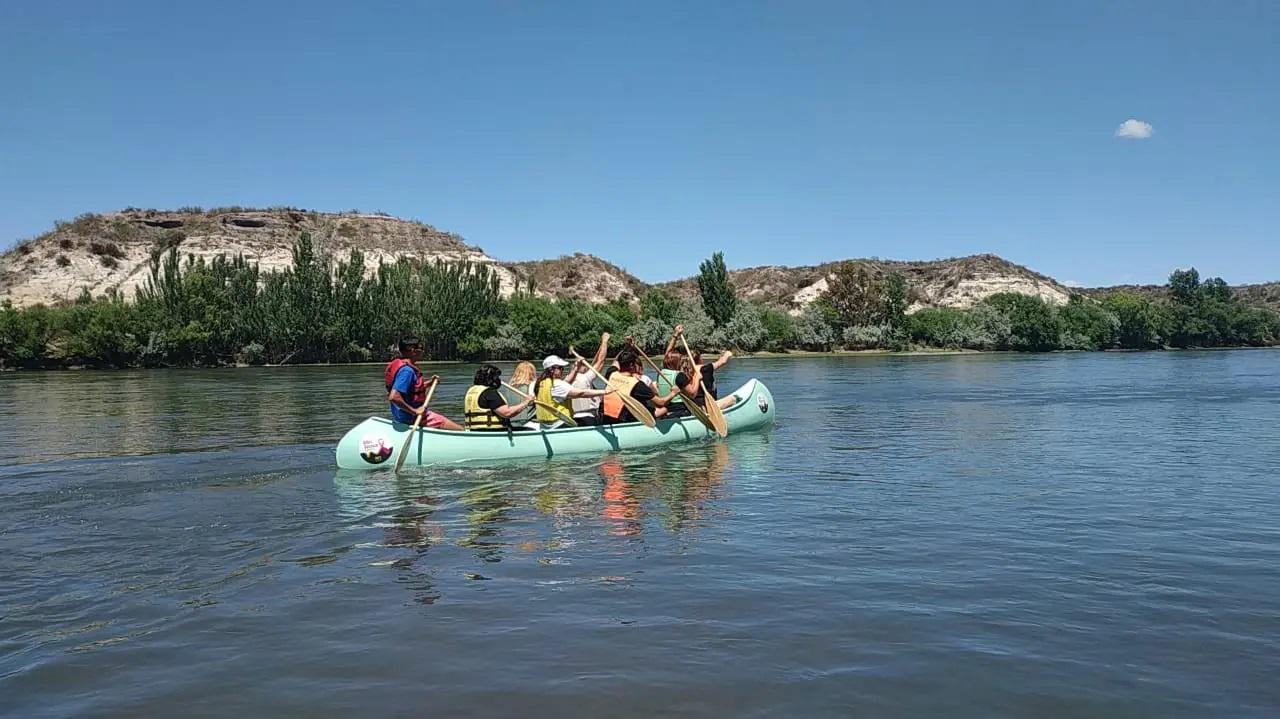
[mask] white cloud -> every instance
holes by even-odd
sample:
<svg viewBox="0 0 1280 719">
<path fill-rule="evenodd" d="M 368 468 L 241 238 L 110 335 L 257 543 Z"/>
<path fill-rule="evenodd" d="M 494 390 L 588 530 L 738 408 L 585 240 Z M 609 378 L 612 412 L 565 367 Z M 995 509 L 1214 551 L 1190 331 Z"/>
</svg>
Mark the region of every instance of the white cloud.
<svg viewBox="0 0 1280 719">
<path fill-rule="evenodd" d="M 1132 118 L 1122 122 L 1115 131 L 1114 135 L 1119 138 L 1140 140 L 1150 138 L 1154 133 L 1154 127 L 1149 123 Z"/>
</svg>

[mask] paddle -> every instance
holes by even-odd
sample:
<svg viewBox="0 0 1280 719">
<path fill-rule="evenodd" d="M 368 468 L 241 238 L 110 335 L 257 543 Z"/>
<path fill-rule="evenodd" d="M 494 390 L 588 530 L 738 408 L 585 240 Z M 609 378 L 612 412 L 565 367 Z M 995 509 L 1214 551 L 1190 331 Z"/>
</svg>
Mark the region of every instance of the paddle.
<svg viewBox="0 0 1280 719">
<path fill-rule="evenodd" d="M 681 387 L 676 386 L 691 414 L 692 414 L 707 428 L 719 434 L 719 430 L 715 426 L 704 410 L 693 401 L 693 397 Z M 659 378 L 665 379 L 660 368 L 648 358 L 638 346 L 635 346 L 636 351 L 649 366 L 654 369 Z M 674 382 L 668 382 L 674 385 Z"/>
<path fill-rule="evenodd" d="M 656 428 L 656 421 L 652 414 L 645 405 L 628 394 L 620 392 L 616 392 L 617 395 L 627 409 L 634 418 L 647 427 L 652 428 Z M 570 352 L 576 359 L 580 360 L 584 359 L 570 346 Z"/>
<path fill-rule="evenodd" d="M 503 385 L 521 397 L 527 399 L 532 399 L 535 404 L 551 412 L 559 419 L 569 426 L 576 427 L 577 423 L 569 416 L 565 414 L 553 405 L 543 402 L 507 383 L 503 381 Z"/>
<path fill-rule="evenodd" d="M 706 413 L 714 425 L 715 431 L 722 437 L 727 437 L 728 433 L 727 422 L 715 396 L 711 394 L 700 376 L 699 384 L 705 399 L 705 405 Z M 697 369 L 692 353 L 682 333 L 679 336 L 691 366 Z"/>
<path fill-rule="evenodd" d="M 414 436 L 418 432 L 420 423 L 428 410 L 426 408 L 428 407 L 435 390 L 439 383 L 439 379 L 433 382 L 427 394 L 423 404 L 424 411 L 420 414 L 418 414 L 412 426 L 395 464 L 394 472 L 399 473 L 405 461 L 412 443 Z"/>
</svg>

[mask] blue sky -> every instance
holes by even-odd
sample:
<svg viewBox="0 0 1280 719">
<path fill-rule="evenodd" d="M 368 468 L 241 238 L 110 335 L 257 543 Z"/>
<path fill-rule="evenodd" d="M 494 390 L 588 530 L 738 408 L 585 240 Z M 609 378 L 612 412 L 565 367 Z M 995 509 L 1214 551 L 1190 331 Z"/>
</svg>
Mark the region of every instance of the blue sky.
<svg viewBox="0 0 1280 719">
<path fill-rule="evenodd" d="M 1280 3 L 1090 2 L 1086 3 L 889 2 L 641 3 L 267 3 L 12 2 L 0 5 L 0 244 L 6 247 L 79 213 L 137 206 L 291 205 L 324 210 L 380 210 L 447 228 L 502 259 L 542 258 L 584 250 L 601 256 L 652 282 L 686 276 L 712 251 L 723 250 L 731 267 L 807 264 L 847 257 L 926 259 L 991 251 L 1063 280 L 1091 285 L 1162 281 L 1173 267 L 1191 265 L 1235 283 L 1280 280 Z M 1116 137 L 1117 127 L 1132 118 L 1155 129 L 1146 140 Z"/>
</svg>

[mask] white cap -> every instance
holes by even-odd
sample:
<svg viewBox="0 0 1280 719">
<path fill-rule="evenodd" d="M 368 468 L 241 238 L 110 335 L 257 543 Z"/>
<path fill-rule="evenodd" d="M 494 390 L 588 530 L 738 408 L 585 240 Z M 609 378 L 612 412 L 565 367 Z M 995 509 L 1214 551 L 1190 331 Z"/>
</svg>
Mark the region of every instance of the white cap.
<svg viewBox="0 0 1280 719">
<path fill-rule="evenodd" d="M 542 365 L 543 369 L 549 369 L 553 367 L 564 367 L 569 365 L 569 363 L 556 355 L 550 355 L 543 360 Z"/>
</svg>

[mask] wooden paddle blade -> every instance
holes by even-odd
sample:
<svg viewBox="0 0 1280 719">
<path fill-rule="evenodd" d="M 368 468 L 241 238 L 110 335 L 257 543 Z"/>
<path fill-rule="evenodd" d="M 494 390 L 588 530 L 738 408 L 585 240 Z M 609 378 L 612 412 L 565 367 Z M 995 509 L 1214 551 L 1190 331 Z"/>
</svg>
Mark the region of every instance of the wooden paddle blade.
<svg viewBox="0 0 1280 719">
<path fill-rule="evenodd" d="M 708 392 L 705 383 L 700 383 L 703 395 L 706 402 L 706 413 L 716 433 L 722 438 L 728 436 L 728 432 L 727 421 L 723 413 L 723 409 L 719 407 L 717 399 Z"/>
<path fill-rule="evenodd" d="M 414 436 L 417 434 L 423 415 L 418 415 L 410 429 L 409 434 L 398 455 L 394 469 L 394 472 L 399 473 L 403 466 L 406 458 L 411 447 Z"/>
<path fill-rule="evenodd" d="M 438 381 L 433 383 L 423 402 L 424 412 L 418 415 L 415 420 L 397 458 L 396 463 L 394 468 L 394 472 L 399 473 L 406 459 L 414 437 L 419 431 L 419 427 L 426 413 L 428 407 L 437 385 Z"/>
<path fill-rule="evenodd" d="M 647 427 L 652 428 L 656 428 L 656 420 L 650 411 L 639 401 L 627 394 L 619 393 L 619 398 L 634 418 Z"/>
</svg>

